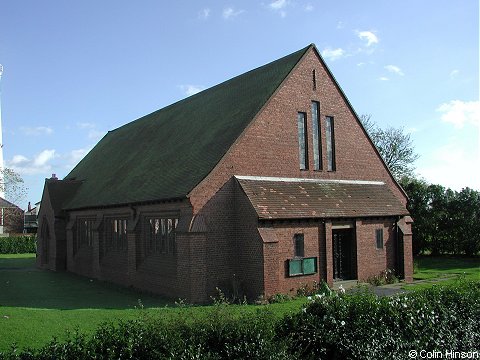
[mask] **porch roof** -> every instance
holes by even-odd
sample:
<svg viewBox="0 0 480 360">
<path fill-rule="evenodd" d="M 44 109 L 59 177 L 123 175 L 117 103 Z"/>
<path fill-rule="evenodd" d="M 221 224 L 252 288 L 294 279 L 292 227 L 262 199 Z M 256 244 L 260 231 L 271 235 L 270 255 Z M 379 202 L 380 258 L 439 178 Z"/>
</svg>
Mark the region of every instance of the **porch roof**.
<svg viewBox="0 0 480 360">
<path fill-rule="evenodd" d="M 290 219 L 313 218 L 342 218 L 398 216 L 408 215 L 408 211 L 402 203 L 395 197 L 386 184 L 382 182 L 364 181 L 305 179 L 268 178 L 242 177 L 237 175 L 237 180 L 258 215 L 259 219 Z"/>
</svg>

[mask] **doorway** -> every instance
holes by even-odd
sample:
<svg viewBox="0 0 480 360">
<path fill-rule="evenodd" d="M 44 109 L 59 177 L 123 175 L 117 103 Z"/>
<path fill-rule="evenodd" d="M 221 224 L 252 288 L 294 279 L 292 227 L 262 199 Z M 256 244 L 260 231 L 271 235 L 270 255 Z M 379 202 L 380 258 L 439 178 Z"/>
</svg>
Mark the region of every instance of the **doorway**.
<svg viewBox="0 0 480 360">
<path fill-rule="evenodd" d="M 397 230 L 396 245 L 395 274 L 399 279 L 403 279 L 405 278 L 404 269 L 404 238 L 402 230 L 398 228 Z"/>
<path fill-rule="evenodd" d="M 332 233 L 333 265 L 333 276 L 334 280 L 350 280 L 355 278 L 355 259 L 354 228 L 348 228 L 346 229 L 333 229 Z"/>
</svg>

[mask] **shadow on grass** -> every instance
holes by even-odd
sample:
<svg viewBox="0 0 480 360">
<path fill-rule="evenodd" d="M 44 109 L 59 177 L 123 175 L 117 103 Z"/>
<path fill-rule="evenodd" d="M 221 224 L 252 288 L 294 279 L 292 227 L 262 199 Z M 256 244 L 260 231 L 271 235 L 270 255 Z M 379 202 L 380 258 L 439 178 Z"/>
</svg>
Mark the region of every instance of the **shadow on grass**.
<svg viewBox="0 0 480 360">
<path fill-rule="evenodd" d="M 87 278 L 66 272 L 56 272 L 45 270 L 39 270 L 35 268 L 35 258 L 0 258 L 0 306 L 57 309 L 131 309 L 141 306 L 148 308 L 153 307 L 162 307 L 172 302 L 156 296 L 116 285 Z"/>
</svg>

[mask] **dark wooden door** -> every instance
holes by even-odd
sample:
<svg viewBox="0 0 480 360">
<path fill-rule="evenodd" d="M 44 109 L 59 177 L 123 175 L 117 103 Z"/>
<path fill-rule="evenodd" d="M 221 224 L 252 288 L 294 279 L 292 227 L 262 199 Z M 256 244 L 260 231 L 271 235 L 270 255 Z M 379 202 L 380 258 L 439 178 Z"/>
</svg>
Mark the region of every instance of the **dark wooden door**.
<svg viewBox="0 0 480 360">
<path fill-rule="evenodd" d="M 333 247 L 333 276 L 335 280 L 344 280 L 353 279 L 353 245 L 353 229 L 337 229 L 333 231 Z"/>
<path fill-rule="evenodd" d="M 396 247 L 396 257 L 395 270 L 396 274 L 395 274 L 398 278 L 403 279 L 404 277 L 404 245 L 403 232 L 399 229 L 397 230 Z"/>
</svg>

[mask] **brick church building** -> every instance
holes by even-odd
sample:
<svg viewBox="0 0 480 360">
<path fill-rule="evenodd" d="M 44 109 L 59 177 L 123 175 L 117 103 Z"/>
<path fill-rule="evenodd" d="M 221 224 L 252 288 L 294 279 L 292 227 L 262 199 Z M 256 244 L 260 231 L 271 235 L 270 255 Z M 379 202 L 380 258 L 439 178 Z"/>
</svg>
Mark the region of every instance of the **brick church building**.
<svg viewBox="0 0 480 360">
<path fill-rule="evenodd" d="M 408 281 L 412 276 L 411 220 L 406 209 L 407 196 L 385 165 L 341 88 L 313 44 L 305 48 L 182 100 L 109 132 L 63 180 L 46 179 L 39 215 L 37 266 L 43 269 L 66 270 L 86 276 L 134 287 L 174 298 L 184 298 L 192 302 L 206 302 L 217 288 L 253 299 L 278 293 L 291 293 L 304 284 L 325 280 L 330 284 L 339 279 L 365 279 L 389 268 Z"/>
</svg>

